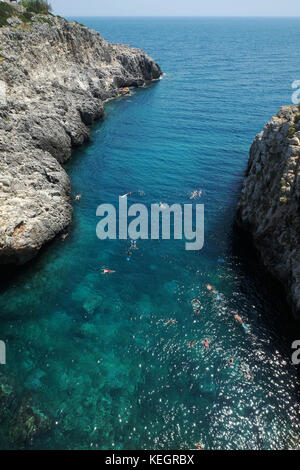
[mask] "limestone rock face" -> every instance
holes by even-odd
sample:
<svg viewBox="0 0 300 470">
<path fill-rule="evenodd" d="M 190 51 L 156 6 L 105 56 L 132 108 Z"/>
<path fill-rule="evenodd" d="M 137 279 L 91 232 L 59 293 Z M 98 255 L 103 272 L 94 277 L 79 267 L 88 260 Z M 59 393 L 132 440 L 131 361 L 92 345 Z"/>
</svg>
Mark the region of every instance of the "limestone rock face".
<svg viewBox="0 0 300 470">
<path fill-rule="evenodd" d="M 72 149 L 89 139 L 89 127 L 95 120 L 104 117 L 103 103 L 117 95 L 117 87 L 141 86 L 160 77 L 161 71 L 158 65 L 141 50 L 122 45 L 111 44 L 104 40 L 98 33 L 76 23 L 52 16 L 35 15 L 29 23 L 0 28 L 0 263 L 24 263 L 34 256 L 44 244 L 52 239 L 69 225 L 72 217 L 70 181 L 62 165 L 70 158 Z"/>
<path fill-rule="evenodd" d="M 287 296 L 296 317 L 300 319 L 300 167 L 300 106 L 287 106 L 280 109 L 277 115 L 272 118 L 261 133 L 256 136 L 250 151 L 250 158 L 241 196 L 238 204 L 237 223 L 250 233 L 266 267 L 286 288 Z"/>
</svg>

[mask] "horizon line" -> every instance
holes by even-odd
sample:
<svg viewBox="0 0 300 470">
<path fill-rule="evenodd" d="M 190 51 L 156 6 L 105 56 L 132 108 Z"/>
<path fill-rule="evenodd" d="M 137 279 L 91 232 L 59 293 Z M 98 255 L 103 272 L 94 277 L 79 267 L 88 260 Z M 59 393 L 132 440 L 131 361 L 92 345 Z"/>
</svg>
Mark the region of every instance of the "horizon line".
<svg viewBox="0 0 300 470">
<path fill-rule="evenodd" d="M 66 17 L 72 17 L 97 18 L 283 18 L 296 19 L 300 19 L 300 15 L 296 16 L 280 15 L 225 15 L 168 15 L 91 15 L 71 14 L 66 15 Z"/>
</svg>

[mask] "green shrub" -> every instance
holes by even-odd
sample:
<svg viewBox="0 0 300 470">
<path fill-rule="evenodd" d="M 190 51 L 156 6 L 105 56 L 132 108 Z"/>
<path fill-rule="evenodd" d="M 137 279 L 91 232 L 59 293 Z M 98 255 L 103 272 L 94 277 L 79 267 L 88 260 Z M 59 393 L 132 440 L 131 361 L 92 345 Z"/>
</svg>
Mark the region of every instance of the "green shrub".
<svg viewBox="0 0 300 470">
<path fill-rule="evenodd" d="M 291 126 L 288 133 L 288 138 L 291 138 L 289 139 L 293 138 L 296 131 L 296 130 L 294 126 Z"/>
<path fill-rule="evenodd" d="M 27 11 L 38 14 L 47 14 L 51 12 L 52 10 L 51 4 L 46 0 L 24 0 L 20 3 L 27 9 Z"/>
<path fill-rule="evenodd" d="M 7 19 L 14 15 L 16 12 L 16 10 L 10 5 L 6 3 L 2 2 L 0 4 L 0 27 L 8 25 L 7 24 Z"/>
<path fill-rule="evenodd" d="M 24 23 L 28 23 L 31 22 L 33 15 L 34 14 L 28 11 L 26 11 L 24 12 L 20 14 L 19 13 L 19 17 Z"/>
</svg>

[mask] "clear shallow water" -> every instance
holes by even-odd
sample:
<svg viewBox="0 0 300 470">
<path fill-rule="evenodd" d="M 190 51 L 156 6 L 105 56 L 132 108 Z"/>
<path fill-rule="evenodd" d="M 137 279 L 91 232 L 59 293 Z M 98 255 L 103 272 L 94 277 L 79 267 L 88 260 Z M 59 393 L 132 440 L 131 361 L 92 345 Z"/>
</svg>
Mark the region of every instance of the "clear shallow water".
<svg viewBox="0 0 300 470">
<path fill-rule="evenodd" d="M 74 222 L 67 241 L 53 243 L 30 265 L 2 285 L 0 300 L 0 337 L 7 342 L 8 364 L 3 371 L 15 381 L 18 397 L 29 396 L 52 419 L 53 426 L 50 432 L 34 441 L 33 448 L 166 449 L 190 449 L 199 441 L 208 449 L 248 449 L 293 448 L 299 445 L 298 373 L 291 363 L 291 340 L 300 337 L 293 325 L 287 327 L 287 307 L 280 302 L 271 283 L 263 286 L 263 276 L 251 265 L 252 254 L 246 249 L 238 251 L 232 235 L 234 211 L 248 157 L 248 150 L 254 136 L 281 105 L 291 103 L 291 82 L 299 77 L 300 19 L 114 19 L 76 18 L 80 22 L 99 30 L 106 39 L 142 47 L 158 61 L 166 74 L 163 80 L 124 99 L 106 105 L 106 120 L 94 127 L 90 144 L 77 152 L 68 167 L 74 194 L 83 193 L 82 201 L 74 204 Z M 129 201 L 149 204 L 160 201 L 187 203 L 190 191 L 202 188 L 206 214 L 206 239 L 204 249 L 200 252 L 185 252 L 183 242 L 166 241 L 160 242 L 140 241 L 131 261 L 126 262 L 126 241 L 100 242 L 96 237 L 96 207 L 103 202 L 117 203 L 119 194 L 140 189 L 146 192 L 144 197 L 131 197 Z M 4 422 L 0 428 L 0 448 L 10 447 Z M 195 296 L 201 300 L 201 315 L 194 316 L 191 301 Z M 98 272 L 103 265 L 118 271 L 112 277 L 102 277 Z M 250 329 L 246 333 L 233 317 L 238 311 Z M 205 289 L 208 282 L 222 294 L 219 301 Z M 212 343 L 207 351 L 202 343 L 207 337 Z M 170 318 L 177 319 L 177 324 L 164 326 Z M 233 367 L 226 366 L 230 357 L 235 359 Z"/>
</svg>

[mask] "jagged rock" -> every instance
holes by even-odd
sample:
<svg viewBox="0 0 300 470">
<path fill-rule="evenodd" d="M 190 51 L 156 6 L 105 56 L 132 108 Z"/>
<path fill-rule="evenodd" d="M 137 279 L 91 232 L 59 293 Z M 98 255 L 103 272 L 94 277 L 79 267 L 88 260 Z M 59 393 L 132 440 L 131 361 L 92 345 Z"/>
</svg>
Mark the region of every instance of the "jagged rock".
<svg viewBox="0 0 300 470">
<path fill-rule="evenodd" d="M 282 108 L 256 137 L 251 148 L 249 163 L 238 206 L 237 223 L 250 233 L 266 267 L 286 288 L 287 296 L 296 317 L 300 319 L 300 177 L 300 140 L 300 106 L 287 106 Z"/>
<path fill-rule="evenodd" d="M 143 86 L 146 82 L 159 78 L 161 74 L 159 66 L 141 50 L 122 45 L 108 43 L 98 33 L 80 25 L 54 16 L 37 15 L 32 18 L 32 23 L 0 28 L 0 251 L 0 263 L 24 263 L 37 254 L 41 247 L 65 229 L 70 223 L 72 215 L 70 182 L 62 164 L 70 158 L 72 148 L 80 145 L 88 139 L 90 134 L 88 126 L 104 116 L 104 101 L 117 96 L 117 87 Z"/>
</svg>

